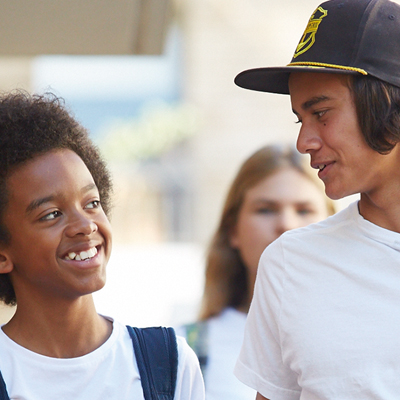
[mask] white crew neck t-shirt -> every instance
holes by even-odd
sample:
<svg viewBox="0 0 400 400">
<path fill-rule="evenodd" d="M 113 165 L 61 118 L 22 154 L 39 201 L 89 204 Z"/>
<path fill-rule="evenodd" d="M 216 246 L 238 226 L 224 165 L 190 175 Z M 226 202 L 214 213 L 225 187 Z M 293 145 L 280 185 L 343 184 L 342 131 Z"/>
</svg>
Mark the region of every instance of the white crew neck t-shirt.
<svg viewBox="0 0 400 400">
<path fill-rule="evenodd" d="M 19 345 L 12 340 L 0 329 L 0 370 L 2 374 L 11 400 L 53 400 L 57 399 L 92 400 L 100 400 L 113 399 L 120 400 L 131 399 L 140 400 L 144 399 L 138 370 L 134 353 L 132 341 L 126 328 L 123 324 L 113 321 L 113 331 L 108 340 L 101 346 L 92 352 L 83 356 L 74 358 L 54 358 L 41 355 L 31 351 Z M 178 368 L 175 400 L 204 400 L 204 388 L 201 375 L 196 356 L 183 338 L 177 336 L 178 350 Z"/>
<path fill-rule="evenodd" d="M 255 389 L 270 400 L 391 400 L 400 398 L 400 234 L 380 227 L 366 220 L 359 214 L 356 202 L 346 209 L 321 222 L 287 232 L 265 249 L 260 261 L 254 295 L 246 324 L 244 343 L 234 373 L 245 383 Z"/>
</svg>

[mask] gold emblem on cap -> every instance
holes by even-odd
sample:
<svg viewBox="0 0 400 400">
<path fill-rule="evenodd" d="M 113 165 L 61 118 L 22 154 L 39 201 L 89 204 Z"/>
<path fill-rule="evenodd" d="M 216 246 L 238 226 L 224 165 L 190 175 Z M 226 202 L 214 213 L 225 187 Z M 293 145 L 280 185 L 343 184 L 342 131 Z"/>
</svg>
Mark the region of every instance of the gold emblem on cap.
<svg viewBox="0 0 400 400">
<path fill-rule="evenodd" d="M 311 16 L 308 23 L 303 35 L 297 47 L 293 58 L 295 58 L 301 54 L 305 53 L 306 51 L 310 49 L 315 42 L 315 36 L 317 32 L 319 26 L 323 18 L 327 16 L 328 11 L 324 9 L 320 6 L 314 12 Z M 318 10 L 322 14 L 318 18 L 314 18 Z"/>
</svg>

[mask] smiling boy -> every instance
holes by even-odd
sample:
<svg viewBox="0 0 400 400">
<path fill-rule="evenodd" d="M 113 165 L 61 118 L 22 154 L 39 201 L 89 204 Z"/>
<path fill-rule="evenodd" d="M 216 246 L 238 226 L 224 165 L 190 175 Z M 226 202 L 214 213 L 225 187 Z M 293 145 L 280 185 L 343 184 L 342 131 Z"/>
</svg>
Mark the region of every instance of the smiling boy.
<svg viewBox="0 0 400 400">
<path fill-rule="evenodd" d="M 368 399 L 394 399 L 400 397 L 400 321 L 400 257 L 400 5 L 388 0 L 332 0 L 321 4 L 313 13 L 290 64 L 284 67 L 261 68 L 244 71 L 234 79 L 239 86 L 249 89 L 290 95 L 292 108 L 300 124 L 297 146 L 299 151 L 310 155 L 311 166 L 316 169 L 328 196 L 335 200 L 359 192 L 361 198 L 346 209 L 322 222 L 284 234 L 267 248 L 261 257 L 253 300 L 248 317 L 244 343 L 235 370 L 237 377 L 258 391 L 257 399 L 283 400 Z"/>
<path fill-rule="evenodd" d="M 7 304 L 17 304 L 15 316 L 0 329 L 0 398 L 32 400 L 77 399 L 144 399 L 141 382 L 131 338 L 125 326 L 96 312 L 91 294 L 105 286 L 106 266 L 111 253 L 112 235 L 108 218 L 112 185 L 106 166 L 85 130 L 68 114 L 60 99 L 50 96 L 32 96 L 19 92 L 0 96 L 0 299 Z M 185 342 L 178 337 L 178 366 L 175 395 L 174 399 L 204 399 L 204 390 L 197 359 Z M 3 394 L 4 384 L 8 394 Z"/>
</svg>

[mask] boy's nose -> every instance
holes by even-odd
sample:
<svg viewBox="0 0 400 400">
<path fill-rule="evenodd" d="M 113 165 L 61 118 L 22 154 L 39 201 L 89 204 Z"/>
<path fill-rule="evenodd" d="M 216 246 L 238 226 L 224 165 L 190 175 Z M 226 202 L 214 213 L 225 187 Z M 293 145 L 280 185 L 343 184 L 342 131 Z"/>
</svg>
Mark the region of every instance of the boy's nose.
<svg viewBox="0 0 400 400">
<path fill-rule="evenodd" d="M 312 128 L 308 127 L 303 124 L 300 129 L 297 140 L 296 146 L 299 152 L 303 154 L 308 154 L 314 151 L 320 149 L 322 142 L 318 134 Z"/>
<path fill-rule="evenodd" d="M 66 230 L 66 234 L 72 237 L 72 236 L 81 235 L 88 236 L 97 231 L 98 227 L 96 223 L 92 219 L 87 217 L 88 216 L 81 214 L 83 213 L 76 212 L 69 223 Z"/>
</svg>

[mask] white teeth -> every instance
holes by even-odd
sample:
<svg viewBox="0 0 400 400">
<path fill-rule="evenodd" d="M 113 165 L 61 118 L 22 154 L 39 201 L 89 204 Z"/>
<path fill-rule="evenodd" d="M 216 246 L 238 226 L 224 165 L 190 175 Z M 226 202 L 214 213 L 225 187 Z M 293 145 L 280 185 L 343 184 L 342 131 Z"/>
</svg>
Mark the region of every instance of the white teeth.
<svg viewBox="0 0 400 400">
<path fill-rule="evenodd" d="M 89 259 L 93 257 L 97 254 L 97 249 L 95 246 L 87 251 L 83 251 L 78 254 L 77 254 L 74 252 L 70 252 L 66 257 L 67 260 L 75 260 L 79 261 Z"/>
<path fill-rule="evenodd" d="M 320 164 L 319 166 L 318 164 L 318 169 L 321 170 L 325 168 L 325 164 Z"/>
<path fill-rule="evenodd" d="M 97 254 L 97 248 L 95 247 L 90 249 L 89 249 L 87 253 L 88 253 L 88 257 L 92 258 L 93 257 Z"/>
</svg>

